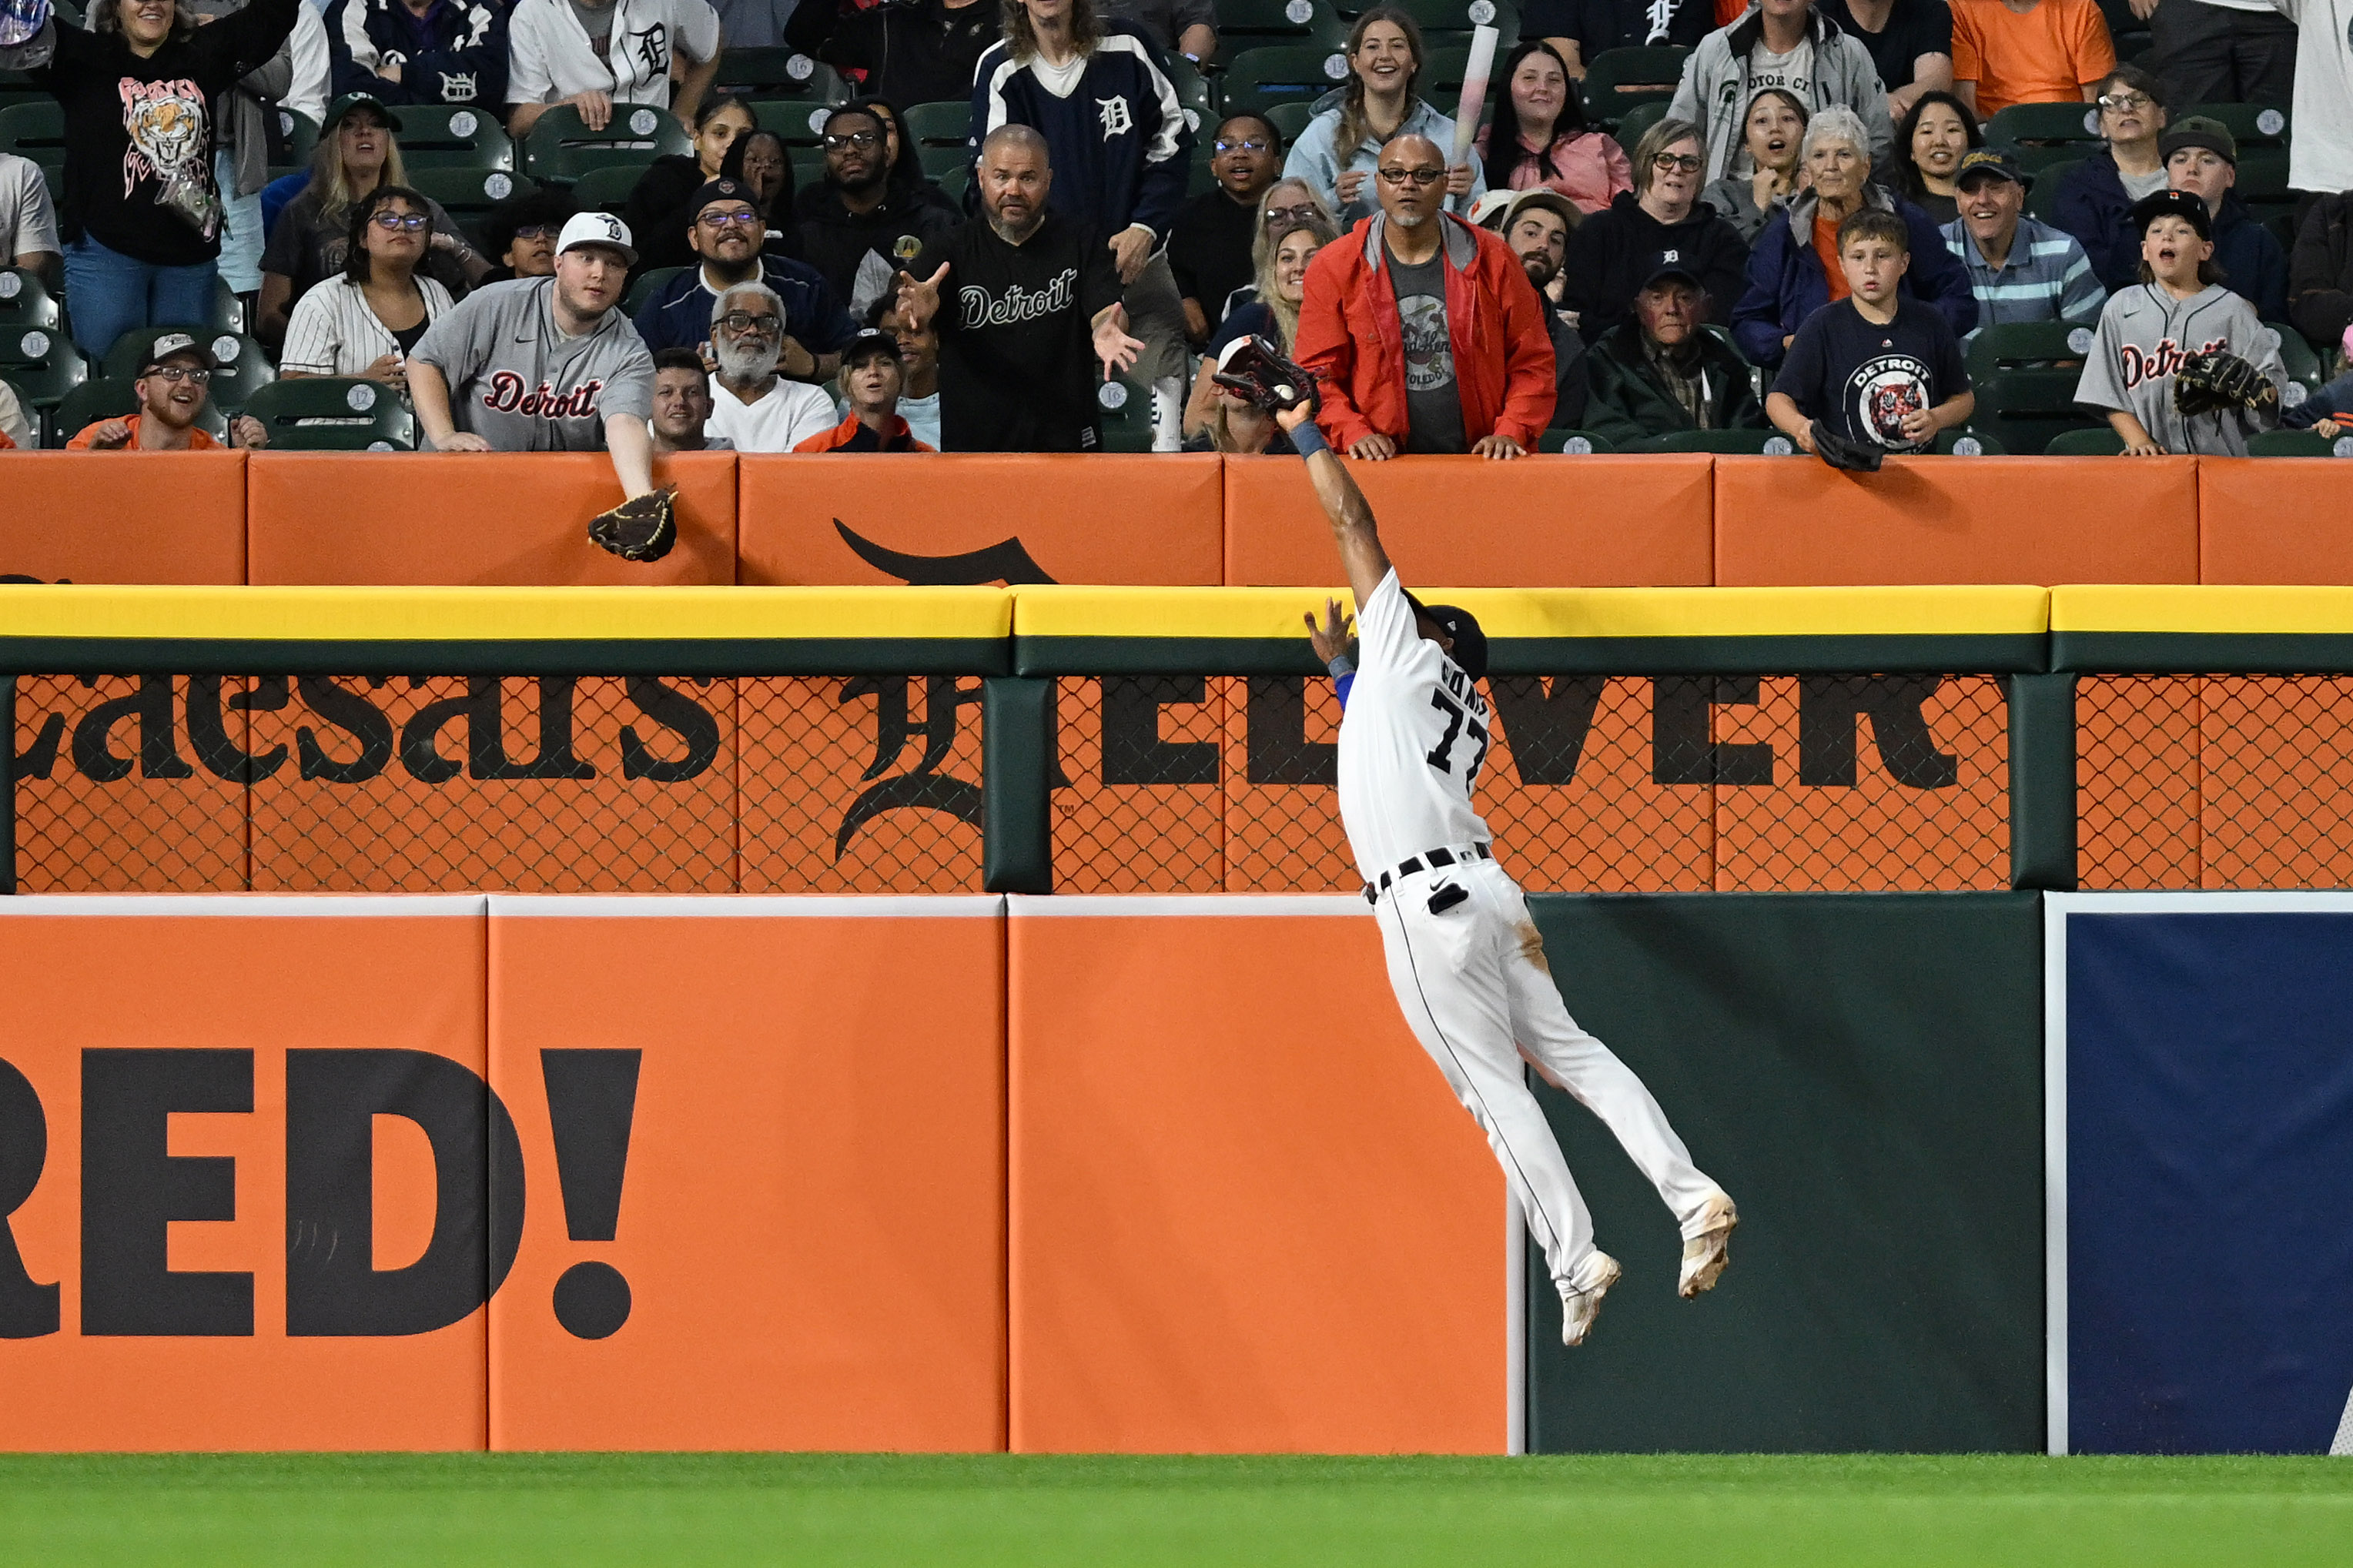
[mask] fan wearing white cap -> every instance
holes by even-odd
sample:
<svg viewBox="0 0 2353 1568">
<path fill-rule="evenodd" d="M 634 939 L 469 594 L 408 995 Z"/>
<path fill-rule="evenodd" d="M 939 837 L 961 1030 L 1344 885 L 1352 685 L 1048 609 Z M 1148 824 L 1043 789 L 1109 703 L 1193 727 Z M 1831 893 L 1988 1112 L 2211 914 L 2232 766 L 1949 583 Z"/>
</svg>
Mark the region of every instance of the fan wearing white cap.
<svg viewBox="0 0 2353 1568">
<path fill-rule="evenodd" d="M 435 321 L 408 358 L 409 386 L 419 423 L 432 447 L 444 452 L 609 450 L 622 487 L 631 498 L 652 490 L 649 419 L 655 374 L 649 352 L 618 304 L 636 255 L 628 226 L 607 212 L 576 214 L 563 226 L 553 277 L 521 279 L 480 288 Z"/>
</svg>

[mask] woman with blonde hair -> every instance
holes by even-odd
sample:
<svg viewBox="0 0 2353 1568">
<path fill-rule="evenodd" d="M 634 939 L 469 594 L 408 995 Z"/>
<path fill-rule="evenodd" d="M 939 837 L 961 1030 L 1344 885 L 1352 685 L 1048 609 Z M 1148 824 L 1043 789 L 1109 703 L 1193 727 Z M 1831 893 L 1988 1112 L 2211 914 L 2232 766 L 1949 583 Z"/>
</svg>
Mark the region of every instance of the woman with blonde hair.
<svg viewBox="0 0 2353 1568">
<path fill-rule="evenodd" d="M 1302 182 L 1284 180 L 1271 187 L 1261 197 L 1260 230 L 1252 249 L 1257 265 L 1255 299 L 1234 309 L 1210 343 L 1197 377 L 1185 417 L 1185 435 L 1196 450 L 1206 435 L 1210 450 L 1243 454 L 1291 449 L 1269 414 L 1242 402 L 1214 381 L 1214 372 L 1226 347 L 1253 335 L 1263 337 L 1287 358 L 1295 341 L 1306 273 L 1316 252 L 1337 237 L 1328 212 Z"/>
<path fill-rule="evenodd" d="M 1419 28 L 1410 15 L 1394 5 L 1377 5 L 1362 13 L 1351 29 L 1345 51 L 1350 75 L 1335 103 L 1330 96 L 1293 144 L 1284 165 L 1284 176 L 1305 181 L 1345 227 L 1378 211 L 1377 195 L 1368 183 L 1376 169 L 1381 146 L 1398 134 L 1424 135 L 1450 157 L 1457 132 L 1453 121 L 1415 95 L 1426 57 Z M 1476 162 L 1449 168 L 1447 184 L 1451 206 L 1460 215 L 1488 187 Z"/>
</svg>

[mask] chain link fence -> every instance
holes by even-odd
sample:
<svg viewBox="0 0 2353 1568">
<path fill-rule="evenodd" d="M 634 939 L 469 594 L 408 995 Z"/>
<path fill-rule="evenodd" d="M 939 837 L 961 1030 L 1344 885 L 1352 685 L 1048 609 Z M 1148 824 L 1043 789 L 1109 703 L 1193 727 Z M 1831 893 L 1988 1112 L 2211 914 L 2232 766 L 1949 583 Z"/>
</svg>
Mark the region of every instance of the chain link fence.
<svg viewBox="0 0 2353 1568">
<path fill-rule="evenodd" d="M 2353 763 L 2353 676 L 2084 676 L 2076 685 L 2079 882 L 2087 890 L 2353 887 L 2353 812 L 2346 786 Z"/>
<path fill-rule="evenodd" d="M 980 888 L 980 682 L 949 677 L 784 679 L 34 676 L 16 681 L 16 881 L 20 891 L 965 892 Z"/>
</svg>

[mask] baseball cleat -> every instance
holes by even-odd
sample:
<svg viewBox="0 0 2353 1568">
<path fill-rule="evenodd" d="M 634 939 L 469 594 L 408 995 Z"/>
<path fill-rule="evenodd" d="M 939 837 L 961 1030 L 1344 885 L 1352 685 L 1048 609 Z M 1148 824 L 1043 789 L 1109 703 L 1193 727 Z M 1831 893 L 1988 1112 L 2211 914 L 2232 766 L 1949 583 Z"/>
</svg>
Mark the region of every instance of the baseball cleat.
<svg viewBox="0 0 2353 1568">
<path fill-rule="evenodd" d="M 1606 1291 L 1620 1279 L 1623 1270 L 1616 1259 L 1598 1251 L 1591 1255 L 1596 1277 L 1593 1284 L 1582 1289 L 1571 1289 L 1563 1292 L 1563 1343 L 1573 1348 L 1581 1344 L 1598 1317 Z"/>
<path fill-rule="evenodd" d="M 1728 1244 L 1732 1233 L 1738 1224 L 1737 1211 L 1729 1196 L 1720 1191 L 1712 1195 L 1703 1209 L 1703 1228 L 1699 1234 L 1685 1240 L 1678 1290 L 1683 1299 L 1691 1300 L 1715 1287 L 1728 1263 Z"/>
</svg>

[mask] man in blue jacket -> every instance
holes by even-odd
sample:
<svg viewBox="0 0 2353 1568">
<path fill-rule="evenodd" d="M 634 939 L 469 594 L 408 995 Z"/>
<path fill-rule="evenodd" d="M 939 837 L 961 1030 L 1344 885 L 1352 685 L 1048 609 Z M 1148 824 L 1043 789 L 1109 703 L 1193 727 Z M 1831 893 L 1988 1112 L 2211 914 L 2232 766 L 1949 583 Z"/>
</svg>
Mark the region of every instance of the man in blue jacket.
<svg viewBox="0 0 2353 1568">
<path fill-rule="evenodd" d="M 1050 207 L 1106 236 L 1133 332 L 1147 345 L 1138 369 L 1152 389 L 1155 450 L 1177 450 L 1187 367 L 1184 308 L 1164 248 L 1187 187 L 1193 132 L 1157 48 L 1130 23 L 1100 19 L 1092 0 L 1022 0 L 1008 14 L 1006 38 L 980 56 L 974 82 L 969 149 L 976 163 L 987 134 L 1008 123 L 1030 126 L 1045 139 L 1053 173 Z"/>
<path fill-rule="evenodd" d="M 393 104 L 478 105 L 504 122 L 509 55 L 507 12 L 496 0 L 333 0 L 323 15 L 329 43 L 333 95 L 364 91 Z"/>
</svg>

